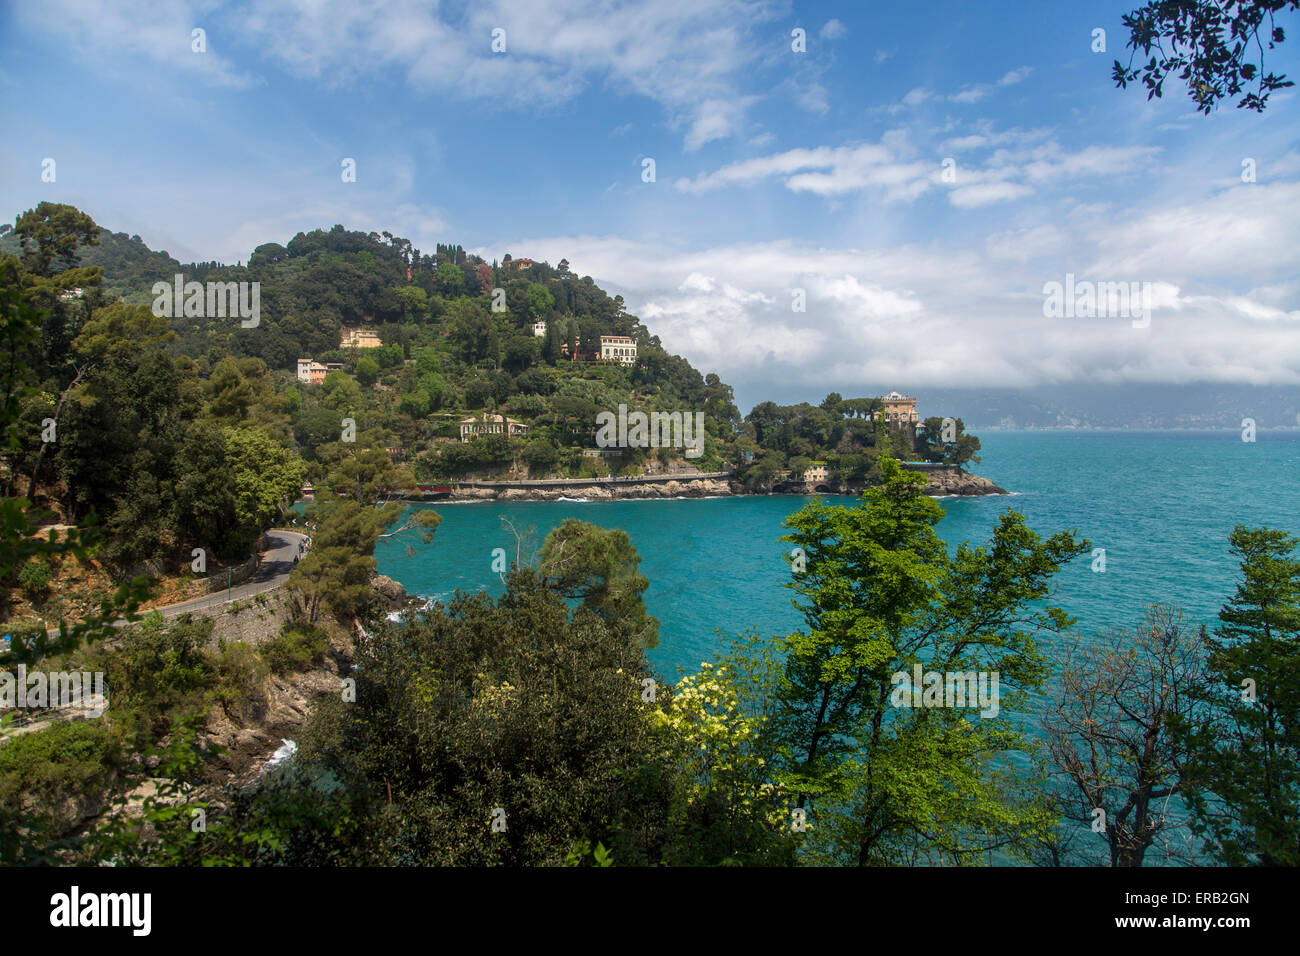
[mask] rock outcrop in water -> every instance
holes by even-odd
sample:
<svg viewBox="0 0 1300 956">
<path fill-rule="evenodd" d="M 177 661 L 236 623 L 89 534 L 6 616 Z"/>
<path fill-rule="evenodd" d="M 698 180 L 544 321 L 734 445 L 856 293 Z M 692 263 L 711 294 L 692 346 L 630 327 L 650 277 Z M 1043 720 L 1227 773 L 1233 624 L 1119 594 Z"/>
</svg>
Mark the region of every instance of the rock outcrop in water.
<svg viewBox="0 0 1300 956">
<path fill-rule="evenodd" d="M 597 484 L 556 485 L 543 488 L 502 487 L 498 489 L 487 487 L 462 488 L 453 495 L 457 500 L 552 501 L 562 498 L 598 500 L 726 496 L 735 493 L 730 482 L 724 479 L 677 479 L 653 483 L 621 485 L 614 481 Z"/>
<path fill-rule="evenodd" d="M 970 496 L 1008 494 L 1006 490 L 998 486 L 988 479 L 955 468 L 950 470 L 932 472 L 928 474 L 927 494 L 933 496 L 953 495 Z"/>
</svg>

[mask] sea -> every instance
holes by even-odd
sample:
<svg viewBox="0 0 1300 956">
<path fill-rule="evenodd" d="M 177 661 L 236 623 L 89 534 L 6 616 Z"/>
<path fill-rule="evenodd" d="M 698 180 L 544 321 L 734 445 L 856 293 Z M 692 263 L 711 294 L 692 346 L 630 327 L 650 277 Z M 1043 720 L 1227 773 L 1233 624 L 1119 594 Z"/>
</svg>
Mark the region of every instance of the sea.
<svg viewBox="0 0 1300 956">
<path fill-rule="evenodd" d="M 1056 577 L 1051 602 L 1076 618 L 1075 631 L 1084 640 L 1109 629 L 1135 629 L 1152 603 L 1180 607 L 1188 623 L 1216 626 L 1219 609 L 1233 595 L 1240 575 L 1227 538 L 1235 525 L 1272 527 L 1300 536 L 1300 430 L 1257 431 L 1254 441 L 1243 441 L 1240 431 L 1036 431 L 983 431 L 980 461 L 967 467 L 1009 491 L 1010 495 L 939 498 L 945 513 L 936 530 L 949 545 L 986 542 L 1001 513 L 1014 508 L 1041 537 L 1069 529 L 1091 542 L 1094 552 L 1075 561 Z M 652 666 L 669 681 L 695 671 L 721 647 L 719 636 L 757 627 L 763 634 L 785 634 L 802 627 L 802 616 L 793 605 L 782 522 L 812 497 L 772 495 L 650 500 L 440 503 L 431 505 L 443 518 L 430 544 L 382 540 L 375 551 L 379 570 L 423 598 L 447 602 L 457 591 L 501 593 L 500 575 L 493 571 L 494 549 L 501 548 L 513 561 L 517 542 L 507 522 L 539 546 L 547 533 L 569 516 L 628 533 L 641 558 L 640 570 L 651 582 L 644 601 L 660 622 L 659 645 L 647 653 Z M 856 497 L 823 496 L 826 502 L 852 505 Z"/>
</svg>

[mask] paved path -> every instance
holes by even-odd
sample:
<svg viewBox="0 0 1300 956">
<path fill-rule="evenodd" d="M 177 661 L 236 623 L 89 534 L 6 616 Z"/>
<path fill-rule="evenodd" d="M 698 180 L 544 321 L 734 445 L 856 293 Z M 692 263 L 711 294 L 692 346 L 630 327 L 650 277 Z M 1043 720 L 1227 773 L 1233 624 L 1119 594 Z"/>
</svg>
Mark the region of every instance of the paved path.
<svg viewBox="0 0 1300 956">
<path fill-rule="evenodd" d="M 166 619 L 185 613 L 221 605 L 229 601 L 238 600 L 277 588 L 284 583 L 293 567 L 300 543 L 307 537 L 303 533 L 274 529 L 266 532 L 270 547 L 262 553 L 262 562 L 248 581 L 231 589 L 230 595 L 224 590 L 199 598 L 143 612 L 141 616 L 158 611 Z M 66 718 L 74 711 L 84 716 L 84 707 L 54 707 L 32 720 L 9 727 L 4 734 L 0 734 L 0 743 L 13 736 L 40 730 Z M 99 713 L 103 713 L 109 704 L 93 694 L 90 703 L 99 707 Z M 114 621 L 114 627 L 120 627 L 129 623 L 124 620 Z M 51 637 L 57 636 L 59 632 L 55 629 L 48 632 Z M 222 566 L 214 574 L 226 571 Z"/>
<path fill-rule="evenodd" d="M 181 614 L 218 606 L 271 590 L 283 585 L 294 566 L 294 558 L 298 553 L 299 545 L 307 536 L 301 533 L 273 528 L 265 533 L 270 547 L 262 553 L 262 560 L 253 575 L 245 583 L 233 587 L 228 595 L 226 589 L 180 603 L 139 611 L 141 617 L 157 612 L 165 618 L 172 618 Z M 225 574 L 224 566 L 209 571 L 210 576 L 217 578 Z M 113 627 L 121 627 L 130 622 L 120 619 L 113 623 Z M 47 631 L 48 636 L 55 637 L 60 633 L 56 627 Z"/>
<path fill-rule="evenodd" d="M 262 561 L 252 576 L 244 583 L 233 587 L 228 594 L 226 588 L 205 596 L 180 603 L 153 609 L 145 613 L 160 612 L 164 619 L 246 598 L 277 588 L 283 584 L 294 566 L 294 558 L 298 553 L 300 543 L 305 540 L 306 535 L 286 530 L 273 529 L 266 532 L 270 547 L 262 553 Z M 227 573 L 224 567 L 210 569 L 209 575 L 219 580 Z"/>
</svg>

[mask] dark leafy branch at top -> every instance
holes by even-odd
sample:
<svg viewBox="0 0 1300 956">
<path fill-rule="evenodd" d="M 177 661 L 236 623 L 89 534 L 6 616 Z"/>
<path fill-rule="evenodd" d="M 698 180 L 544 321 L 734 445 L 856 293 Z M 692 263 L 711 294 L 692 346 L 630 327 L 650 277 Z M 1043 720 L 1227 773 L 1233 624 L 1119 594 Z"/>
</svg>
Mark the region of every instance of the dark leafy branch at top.
<svg viewBox="0 0 1300 956">
<path fill-rule="evenodd" d="M 1283 74 L 1265 73 L 1264 52 L 1285 41 L 1284 30 L 1275 24 L 1275 14 L 1300 9 L 1300 0 L 1152 0 L 1122 18 L 1131 35 L 1127 45 L 1132 51 L 1127 65 L 1114 61 L 1113 79 L 1120 89 L 1141 78 L 1150 98 L 1162 96 L 1164 82 L 1172 74 L 1183 80 L 1199 111 L 1208 114 L 1223 98 L 1240 96 L 1237 107 L 1263 112 L 1272 91 L 1295 85 Z M 1138 53 L 1150 59 L 1145 65 L 1133 66 Z"/>
</svg>

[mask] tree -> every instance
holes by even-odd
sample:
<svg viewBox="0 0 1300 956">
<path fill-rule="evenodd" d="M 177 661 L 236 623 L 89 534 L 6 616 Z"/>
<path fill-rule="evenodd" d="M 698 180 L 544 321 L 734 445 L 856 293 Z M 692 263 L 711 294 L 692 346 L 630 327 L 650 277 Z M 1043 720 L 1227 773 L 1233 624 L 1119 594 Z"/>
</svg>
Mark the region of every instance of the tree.
<svg viewBox="0 0 1300 956">
<path fill-rule="evenodd" d="M 58 635 L 50 636 L 43 627 L 33 636 L 14 633 L 7 649 L 0 649 L 0 669 L 7 670 L 20 663 L 29 665 L 39 659 L 74 650 L 87 642 L 94 642 L 116 633 L 112 623 L 120 618 L 135 619 L 136 608 L 148 595 L 148 581 L 142 576 L 121 585 L 96 610 L 75 623 L 60 621 Z M 91 548 L 103 539 L 90 522 L 84 527 L 40 536 L 28 500 L 7 495 L 0 497 L 0 581 L 10 581 L 29 560 L 60 556 L 91 557 Z M 10 350 L 6 360 L 0 365 L 0 447 L 9 452 L 22 442 L 17 432 L 19 399 L 27 393 L 30 373 L 17 346 L 34 343 L 43 317 L 16 288 L 0 289 L 0 341 Z M 30 817 L 11 815 L 9 803 L 0 801 L 0 862 L 51 862 L 53 846 L 47 845 L 40 830 L 30 826 Z M 42 781 L 50 776 L 38 757 Z M 32 746 L 43 747 L 49 740 L 33 739 Z M 56 753 L 66 749 L 55 742 L 52 750 Z M 0 731 L 9 719 L 0 715 Z M 3 748 L 7 754 L 12 743 Z"/>
<path fill-rule="evenodd" d="M 241 530 L 254 539 L 271 526 L 297 497 L 302 484 L 303 474 L 301 461 L 259 428 L 226 428 L 224 432 L 227 469 L 232 486 L 236 520 Z"/>
<path fill-rule="evenodd" d="M 549 585 L 571 599 L 578 599 L 615 629 L 647 650 L 657 646 L 658 621 L 647 613 L 642 597 L 650 582 L 638 572 L 640 559 L 625 530 L 606 529 L 571 517 L 549 533 L 540 552 L 538 569 Z"/>
<path fill-rule="evenodd" d="M 366 845 L 373 863 L 428 865 L 559 865 L 582 840 L 611 847 L 616 861 L 633 845 L 652 852 L 657 840 L 646 840 L 644 822 L 666 816 L 656 782 L 667 769 L 654 760 L 654 731 L 641 698 L 641 678 L 649 674 L 641 650 L 590 610 L 570 609 L 526 567 L 509 575 L 506 591 L 496 602 L 484 594 L 459 595 L 399 629 L 382 622 L 358 652 L 356 703 L 321 706 L 304 738 L 299 760 L 321 763 L 355 793 L 369 795 Z"/>
<path fill-rule="evenodd" d="M 230 424 L 243 421 L 257 398 L 255 386 L 243 374 L 237 361 L 232 356 L 226 356 L 217 363 L 207 384 L 209 398 L 207 412 L 214 419 Z"/>
<path fill-rule="evenodd" d="M 465 404 L 467 409 L 478 409 L 487 407 L 494 394 L 493 382 L 485 377 L 478 376 L 465 383 Z"/>
<path fill-rule="evenodd" d="M 1042 723 L 1052 763 L 1066 780 L 1075 798 L 1067 803 L 1071 824 L 1088 830 L 1101 823 L 1111 866 L 1141 866 L 1149 848 L 1160 842 L 1166 859 L 1189 859 L 1188 848 L 1171 842 L 1171 837 L 1188 832 L 1182 801 L 1188 752 L 1173 729 L 1186 721 L 1195 722 L 1205 706 L 1197 699 L 1203 693 L 1205 673 L 1204 632 L 1188 631 L 1178 610 L 1164 606 L 1149 607 L 1145 623 L 1131 635 L 1112 633 L 1088 644 L 1077 643 L 1061 655 L 1058 689 Z"/>
<path fill-rule="evenodd" d="M 264 266 L 271 266 L 281 263 L 289 258 L 288 250 L 278 243 L 270 242 L 258 246 L 249 257 L 248 267 L 252 269 Z"/>
<path fill-rule="evenodd" d="M 75 266 L 79 247 L 98 244 L 99 228 L 90 216 L 71 205 L 41 202 L 36 207 L 21 214 L 15 221 L 13 232 L 20 237 L 27 266 L 40 277 L 50 277 L 53 262 L 57 257 L 67 270 Z"/>
<path fill-rule="evenodd" d="M 321 404 L 337 412 L 345 414 L 355 411 L 361 400 L 361 390 L 356 380 L 339 370 L 327 372 L 322 387 Z"/>
<path fill-rule="evenodd" d="M 306 449 L 313 454 L 322 446 L 339 440 L 341 432 L 341 418 L 340 413 L 330 408 L 315 406 L 303 410 L 296 420 L 295 427 L 295 436 L 300 446 Z"/>
<path fill-rule="evenodd" d="M 528 283 L 525 294 L 526 313 L 530 318 L 535 319 L 547 314 L 554 308 L 554 298 L 545 285 L 538 283 Z"/>
<path fill-rule="evenodd" d="M 953 557 L 933 529 L 944 511 L 922 493 L 925 477 L 903 471 L 895 460 L 882 459 L 883 485 L 866 490 L 860 506 L 849 508 L 814 502 L 788 518 L 792 581 L 808 629 L 784 637 L 785 674 L 772 724 L 786 758 L 781 780 L 798 798 L 798 806 L 817 813 L 816 839 L 808 847 L 814 858 L 863 865 L 931 859 L 972 862 L 998 846 L 1017 851 L 1047 827 L 1049 818 L 1022 780 L 1017 788 L 993 757 L 1032 749 L 1027 737 L 1011 721 L 991 719 L 985 700 L 980 715 L 968 720 L 960 705 L 922 706 L 912 673 L 920 667 L 947 682 L 949 675 L 998 675 L 991 716 L 1018 709 L 1046 677 L 1034 634 L 1065 629 L 1071 621 L 1060 608 L 1033 606 L 1048 596 L 1051 576 L 1090 546 L 1064 531 L 1043 542 L 1014 510 L 1003 515 L 986 547 L 961 544 Z M 900 682 L 913 687 L 917 703 L 900 703 Z"/>
<path fill-rule="evenodd" d="M 431 404 L 430 394 L 421 387 L 404 394 L 400 400 L 399 409 L 413 418 L 420 419 L 427 415 L 430 410 Z"/>
<path fill-rule="evenodd" d="M 1300 865 L 1300 561 L 1294 556 L 1300 540 L 1276 529 L 1235 527 L 1229 538 L 1232 552 L 1239 556 L 1242 578 L 1233 597 L 1223 606 L 1215 637 L 1207 640 L 1209 685 L 1204 697 L 1212 711 L 1202 722 L 1184 721 L 1180 729 L 1193 753 L 1187 771 L 1194 786 L 1189 795 L 1195 833 L 1205 839 L 1208 855 L 1225 865 Z"/>
<path fill-rule="evenodd" d="M 402 304 L 404 321 L 413 324 L 423 324 L 428 315 L 428 298 L 424 288 L 413 285 L 399 287 L 394 292 Z"/>
<path fill-rule="evenodd" d="M 485 359 L 496 361 L 499 346 L 497 333 L 491 315 L 475 300 L 462 299 L 452 302 L 447 311 L 446 322 L 448 336 L 460 352 L 460 357 L 468 364 L 474 364 Z"/>
<path fill-rule="evenodd" d="M 364 388 L 370 388 L 376 381 L 380 371 L 378 362 L 368 356 L 364 356 L 357 360 L 355 371 L 356 381 Z"/>
<path fill-rule="evenodd" d="M 73 350 L 78 359 L 85 364 L 115 364 L 121 367 L 130 367 L 147 351 L 157 349 L 176 338 L 165 318 L 155 316 L 146 306 L 133 306 L 118 302 L 96 310 L 73 341 Z"/>
<path fill-rule="evenodd" d="M 449 262 L 444 262 L 438 266 L 436 275 L 437 279 L 438 291 L 447 298 L 454 298 L 461 295 L 465 288 L 465 277 L 463 272 L 455 265 Z"/>
<path fill-rule="evenodd" d="M 236 496 L 227 461 L 227 444 L 222 429 L 211 421 L 204 420 L 189 423 L 176 456 L 177 479 L 175 483 L 176 524 L 183 541 L 208 549 L 216 559 L 233 563 L 247 557 L 261 529 L 254 531 L 237 515 Z"/>
<path fill-rule="evenodd" d="M 560 361 L 563 356 L 562 346 L 564 339 L 559 320 L 548 321 L 546 328 L 546 333 L 542 340 L 542 356 L 544 360 L 552 365 Z"/>
<path fill-rule="evenodd" d="M 530 441 L 525 447 L 521 455 L 523 459 L 529 466 L 532 472 L 540 475 L 548 473 L 558 464 L 560 456 L 559 451 L 553 443 L 545 439 L 538 438 Z"/>
<path fill-rule="evenodd" d="M 666 776 L 674 788 L 664 859 L 668 865 L 791 865 L 796 861 L 788 794 L 771 780 L 778 756 L 767 731 L 771 715 L 767 705 L 781 673 L 754 631 L 734 639 L 726 638 L 727 650 L 701 665 L 700 673 L 684 677 L 665 694 L 667 704 L 650 714 L 663 731 L 659 743 L 673 763 L 685 771 Z"/>
<path fill-rule="evenodd" d="M 1223 98 L 1240 95 L 1247 84 L 1256 84 L 1237 102 L 1238 107 L 1263 112 L 1271 92 L 1295 85 L 1283 75 L 1264 72 L 1264 43 L 1270 51 L 1285 40 L 1283 29 L 1275 23 L 1276 13 L 1300 9 L 1300 0 L 1149 0 L 1144 6 L 1122 16 L 1130 35 L 1127 45 L 1132 50 L 1127 66 L 1115 59 L 1112 78 L 1120 89 L 1140 78 L 1148 91 L 1148 99 L 1161 96 L 1165 79 L 1175 74 L 1185 82 L 1198 111 L 1209 114 Z M 1132 61 L 1139 53 L 1150 60 L 1136 69 Z"/>
<path fill-rule="evenodd" d="M 964 422 L 960 418 L 953 420 L 952 441 L 945 441 L 944 428 L 945 419 L 936 416 L 925 419 L 917 433 L 916 440 L 918 451 L 926 461 L 945 463 L 959 467 L 971 460 L 979 464 L 980 459 L 977 454 L 981 447 L 979 438 L 965 432 Z"/>
<path fill-rule="evenodd" d="M 316 623 L 322 610 L 328 610 L 339 621 L 346 622 L 365 614 L 378 602 L 370 587 L 370 581 L 375 565 L 373 552 L 383 528 L 394 520 L 402 508 L 394 503 L 378 510 L 372 505 L 326 495 L 325 500 L 319 501 L 309 517 L 315 524 L 311 548 L 291 571 L 288 587 L 296 597 L 308 624 Z"/>
<path fill-rule="evenodd" d="M 503 367 L 511 372 L 518 374 L 523 372 L 536 363 L 540 354 L 539 339 L 531 334 L 516 333 L 508 337 L 505 342 Z"/>
</svg>

